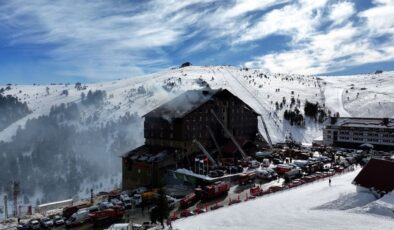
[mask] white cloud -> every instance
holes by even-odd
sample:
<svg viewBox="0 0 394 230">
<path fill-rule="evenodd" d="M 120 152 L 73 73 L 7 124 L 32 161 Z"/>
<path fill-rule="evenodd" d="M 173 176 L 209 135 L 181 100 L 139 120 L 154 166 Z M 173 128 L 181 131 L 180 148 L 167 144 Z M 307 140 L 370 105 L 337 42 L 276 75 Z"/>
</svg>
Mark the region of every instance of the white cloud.
<svg viewBox="0 0 394 230">
<path fill-rule="evenodd" d="M 300 12 L 305 12 L 306 7 L 302 5 L 297 5 L 289 6 L 276 11 L 281 13 L 278 17 L 265 18 L 262 22 L 244 37 L 244 41 L 256 39 L 273 34 L 283 34 L 291 37 L 292 39 L 287 50 L 276 52 L 255 57 L 253 60 L 245 63 L 245 66 L 261 68 L 268 71 L 279 72 L 314 74 L 318 74 L 342 70 L 349 67 L 370 63 L 388 61 L 394 60 L 394 38 L 393 34 L 394 24 L 394 14 L 393 1 L 384 0 L 376 1 L 377 5 L 358 14 L 363 20 L 358 24 L 346 20 L 350 17 L 355 14 L 354 4 L 347 2 L 341 2 L 333 4 L 327 4 L 326 9 L 318 8 L 322 11 L 326 10 L 329 12 L 328 19 L 320 16 L 317 21 L 312 17 L 305 16 L 301 17 Z M 300 29 L 300 25 L 296 18 L 301 18 L 305 27 Z M 375 39 L 380 36 L 384 36 L 387 39 L 376 42 Z M 331 21 L 331 26 L 329 23 L 326 29 L 321 28 L 327 21 Z M 289 25 L 291 20 L 288 19 L 293 19 L 298 22 Z M 270 12 L 266 17 L 275 12 Z M 283 27 L 282 22 L 287 22 Z"/>
<path fill-rule="evenodd" d="M 334 21 L 333 22 L 333 24 L 339 24 L 350 18 L 355 12 L 354 4 L 350 2 L 344 1 L 346 2 L 340 2 L 333 5 L 332 6 L 331 11 L 329 15 L 330 20 Z"/>
<path fill-rule="evenodd" d="M 143 73 L 144 70 L 159 68 L 169 62 L 161 48 L 172 46 L 189 37 L 188 30 L 205 12 L 191 9 L 192 5 L 212 2 L 211 0 L 199 1 L 195 0 L 182 2 L 176 1 L 157 0 L 144 3 L 134 3 L 122 1 L 118 4 L 113 1 L 89 1 L 85 0 L 65 1 L 38 0 L 27 3 L 22 0 L 15 0 L 0 5 L 0 22 L 16 29 L 10 36 L 10 46 L 21 43 L 34 44 L 52 44 L 57 47 L 49 49 L 48 53 L 59 65 L 68 66 L 75 71 L 62 71 L 73 76 L 82 75 L 94 79 L 117 78 L 130 76 Z"/>
<path fill-rule="evenodd" d="M 262 1 L 250 0 L 237 0 L 232 7 L 231 7 L 227 9 L 222 9 L 223 12 L 218 13 L 224 18 L 231 18 L 243 15 L 249 12 L 265 9 L 274 5 L 280 4 L 289 1 L 267 0 Z"/>
<path fill-rule="evenodd" d="M 350 66 L 386 60 L 393 60 L 394 20 L 394 0 L 375 0 L 372 8 L 356 13 L 356 1 L 310 0 L 266 0 L 262 1 L 248 0 L 217 1 L 211 0 L 191 0 L 187 1 L 167 0 L 136 1 L 78 0 L 60 1 L 40 0 L 30 1 L 15 0 L 0 3 L 0 28 L 11 28 L 9 36 L 9 47 L 20 43 L 53 45 L 43 52 L 58 64 L 64 66 L 61 75 L 84 76 L 93 79 L 102 79 L 119 78 L 140 74 L 174 64 L 169 49 L 180 51 L 181 58 L 188 57 L 194 53 L 208 50 L 232 51 L 246 47 L 271 46 L 260 41 L 273 35 L 281 35 L 289 38 L 289 43 L 283 45 L 287 49 L 268 53 L 262 53 L 251 58 L 245 65 L 257 67 L 276 72 L 321 73 L 339 70 Z M 211 60 L 216 57 L 204 52 L 204 60 Z M 354 18 L 358 20 L 349 21 Z"/>
<path fill-rule="evenodd" d="M 277 34 L 290 35 L 294 40 L 298 41 L 310 35 L 315 29 L 315 28 L 319 23 L 321 19 L 321 12 L 324 8 L 327 1 L 325 0 L 318 0 L 314 1 L 302 1 L 287 5 L 282 8 L 274 10 L 264 15 L 259 22 L 254 25 L 251 25 L 239 39 L 235 43 L 242 43 L 251 41 L 261 39 L 273 34 Z"/>
<path fill-rule="evenodd" d="M 394 0 L 378 0 L 374 2 L 378 5 L 377 6 L 359 13 L 360 17 L 366 20 L 366 25 L 370 32 L 376 35 L 389 34 L 394 35 Z"/>
</svg>

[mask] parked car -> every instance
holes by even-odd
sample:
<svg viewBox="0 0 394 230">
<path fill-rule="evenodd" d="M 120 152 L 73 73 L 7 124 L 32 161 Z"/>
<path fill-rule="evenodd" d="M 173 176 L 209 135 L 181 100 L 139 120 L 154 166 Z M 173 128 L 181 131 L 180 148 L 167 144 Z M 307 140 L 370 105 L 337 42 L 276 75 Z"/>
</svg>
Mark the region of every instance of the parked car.
<svg viewBox="0 0 394 230">
<path fill-rule="evenodd" d="M 144 230 L 143 226 L 142 225 L 133 223 L 131 227 L 131 230 Z"/>
<path fill-rule="evenodd" d="M 141 194 L 148 191 L 149 190 L 145 187 L 141 187 L 137 188 L 131 191 L 131 194 Z"/>
<path fill-rule="evenodd" d="M 266 170 L 271 174 L 272 178 L 273 179 L 277 179 L 278 178 L 278 174 L 275 172 L 276 171 L 271 168 L 267 168 Z"/>
<path fill-rule="evenodd" d="M 54 226 L 60 226 L 65 224 L 63 223 L 65 223 L 63 218 L 59 215 L 57 215 L 53 217 L 53 220 Z"/>
<path fill-rule="evenodd" d="M 142 223 L 143 230 L 144 229 L 150 229 L 156 225 L 150 222 L 146 221 Z"/>
<path fill-rule="evenodd" d="M 238 180 L 238 184 L 241 185 L 251 184 L 255 182 L 254 181 L 256 177 L 256 173 L 252 172 L 254 173 L 244 173 L 239 176 Z"/>
<path fill-rule="evenodd" d="M 166 197 L 167 197 L 168 206 L 170 209 L 174 209 L 176 205 L 176 199 L 172 197 L 167 195 Z"/>
<path fill-rule="evenodd" d="M 240 166 L 229 166 L 228 169 L 228 171 L 230 174 L 235 173 L 239 173 L 243 171 L 243 168 Z"/>
<path fill-rule="evenodd" d="M 113 205 L 118 206 L 119 206 L 123 207 L 124 205 L 123 204 L 119 199 L 115 198 L 113 199 L 110 200 L 110 201 Z"/>
<path fill-rule="evenodd" d="M 141 205 L 143 200 L 142 199 L 142 195 L 140 194 L 135 194 L 131 197 L 131 201 L 136 207 L 137 205 L 137 207 Z"/>
<path fill-rule="evenodd" d="M 130 197 L 126 194 L 121 194 L 120 196 L 120 200 L 123 202 L 125 209 L 128 209 L 132 207 L 132 202 Z"/>
<path fill-rule="evenodd" d="M 208 176 L 214 178 L 219 177 L 219 175 L 217 171 L 215 170 L 213 170 L 209 172 Z"/>
<path fill-rule="evenodd" d="M 89 220 L 89 213 L 90 213 L 88 209 L 82 209 L 72 215 L 65 223 L 67 227 L 71 227 L 76 226 L 80 224 L 82 224 Z"/>
<path fill-rule="evenodd" d="M 263 167 L 269 167 L 270 165 L 270 160 L 268 158 L 264 158 L 261 165 Z"/>
<path fill-rule="evenodd" d="M 16 229 L 19 230 L 28 230 L 29 228 L 30 227 L 26 224 L 19 224 Z"/>
<path fill-rule="evenodd" d="M 289 181 L 290 180 L 296 178 L 298 178 L 302 176 L 302 171 L 301 169 L 297 167 L 298 168 L 294 168 L 284 173 L 284 176 L 285 180 Z"/>
<path fill-rule="evenodd" d="M 41 219 L 40 222 L 41 227 L 46 228 L 54 227 L 53 226 L 54 224 L 53 220 L 49 219 L 51 218 L 45 217 Z"/>
<path fill-rule="evenodd" d="M 252 169 L 258 168 L 260 165 L 260 163 L 258 161 L 254 160 L 250 161 L 249 162 L 248 167 Z"/>
<path fill-rule="evenodd" d="M 129 230 L 129 224 L 127 223 L 116 223 L 118 224 L 113 224 L 106 230 Z"/>
<path fill-rule="evenodd" d="M 217 173 L 219 177 L 220 177 L 224 176 L 225 172 L 224 170 L 216 170 Z"/>
<path fill-rule="evenodd" d="M 99 206 L 95 205 L 92 206 L 87 208 L 86 209 L 90 212 L 88 213 L 93 213 L 99 211 L 100 210 Z"/>
<path fill-rule="evenodd" d="M 98 205 L 100 209 L 104 209 L 113 208 L 114 206 L 112 203 L 105 201 L 98 204 Z"/>
<path fill-rule="evenodd" d="M 259 179 L 266 180 L 271 180 L 273 179 L 271 173 L 270 173 L 265 169 L 258 169 L 260 170 L 256 170 L 256 174 Z"/>
<path fill-rule="evenodd" d="M 282 160 L 278 158 L 275 158 L 272 160 L 273 164 L 283 164 L 283 160 Z"/>
<path fill-rule="evenodd" d="M 34 219 L 30 221 L 29 224 L 29 228 L 32 229 L 40 229 L 40 222 L 38 220 Z"/>
</svg>

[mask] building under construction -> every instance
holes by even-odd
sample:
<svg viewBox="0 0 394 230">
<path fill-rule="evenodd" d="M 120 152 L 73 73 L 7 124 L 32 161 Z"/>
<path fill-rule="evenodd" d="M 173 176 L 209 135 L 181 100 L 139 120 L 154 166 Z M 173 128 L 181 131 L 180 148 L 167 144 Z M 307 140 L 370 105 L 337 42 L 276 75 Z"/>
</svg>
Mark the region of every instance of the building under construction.
<svg viewBox="0 0 394 230">
<path fill-rule="evenodd" d="M 258 130 L 258 118 L 259 114 L 244 102 L 226 89 L 189 90 L 167 103 L 153 110 L 145 115 L 144 130 L 145 144 L 123 155 L 123 189 L 127 190 L 142 186 L 157 185 L 168 168 L 182 167 L 189 168 L 196 156 L 205 153 L 205 156 L 219 160 L 229 158 L 235 159 L 245 155 L 248 150 L 254 151 L 254 143 Z"/>
</svg>

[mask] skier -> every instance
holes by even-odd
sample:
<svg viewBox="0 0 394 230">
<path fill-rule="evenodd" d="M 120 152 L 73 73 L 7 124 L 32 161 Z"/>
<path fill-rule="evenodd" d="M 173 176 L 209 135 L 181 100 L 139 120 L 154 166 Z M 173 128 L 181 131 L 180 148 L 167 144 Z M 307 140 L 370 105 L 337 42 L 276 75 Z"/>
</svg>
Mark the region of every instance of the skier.
<svg viewBox="0 0 394 230">
<path fill-rule="evenodd" d="M 329 178 L 329 185 L 331 188 L 331 178 Z"/>
</svg>

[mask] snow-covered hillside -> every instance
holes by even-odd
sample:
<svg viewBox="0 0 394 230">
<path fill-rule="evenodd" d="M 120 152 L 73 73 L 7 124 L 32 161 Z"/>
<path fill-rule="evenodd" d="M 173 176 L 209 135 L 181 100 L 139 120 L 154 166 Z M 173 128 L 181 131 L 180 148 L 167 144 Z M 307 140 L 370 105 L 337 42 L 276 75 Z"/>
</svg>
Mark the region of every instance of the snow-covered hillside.
<svg viewBox="0 0 394 230">
<path fill-rule="evenodd" d="M 87 93 L 88 90 L 106 90 L 108 98 L 102 111 L 85 111 L 87 115 L 98 112 L 100 118 L 97 123 L 116 119 L 126 112 L 136 112 L 141 116 L 161 104 L 170 100 L 188 89 L 202 88 L 205 80 L 212 88 L 226 88 L 245 101 L 257 111 L 261 113 L 268 126 L 273 143 L 281 141 L 289 131 L 293 132 L 293 137 L 299 141 L 309 142 L 320 135 L 321 126 L 311 122 L 307 122 L 305 129 L 294 127 L 283 121 L 283 111 L 275 111 L 275 102 L 281 102 L 284 96 L 288 102 L 292 96 L 303 103 L 306 99 L 321 104 L 325 104 L 333 113 L 339 112 L 341 116 L 388 117 L 394 117 L 394 73 L 390 72 L 376 75 L 360 75 L 340 77 L 319 77 L 299 75 L 292 75 L 265 73 L 258 70 L 244 70 L 233 67 L 220 66 L 208 67 L 191 66 L 186 68 L 169 70 L 141 77 L 94 84 L 88 84 L 86 90 L 77 90 L 73 84 L 61 85 L 22 85 L 12 86 L 6 94 L 15 95 L 28 104 L 33 113 L 19 120 L 0 132 L 0 140 L 9 142 L 19 126 L 23 127 L 27 120 L 49 113 L 51 106 L 63 103 L 80 102 L 82 92 Z M 68 90 L 68 96 L 60 95 L 63 90 Z"/>
<path fill-rule="evenodd" d="M 332 178 L 332 186 L 330 187 L 327 180 L 306 185 L 290 190 L 269 195 L 247 202 L 179 220 L 173 224 L 174 229 L 185 230 L 212 229 L 219 230 L 224 229 L 228 230 L 249 229 L 319 229 L 323 230 L 328 229 L 344 229 L 348 230 L 375 229 L 388 230 L 393 228 L 393 219 L 394 214 L 392 209 L 394 204 L 393 194 L 389 194 L 377 201 L 375 197 L 369 193 L 356 193 L 356 186 L 350 184 L 360 170 L 353 171 L 355 172 Z"/>
<path fill-rule="evenodd" d="M 239 97 L 261 114 L 266 123 L 273 142 L 282 142 L 289 133 L 299 142 L 310 142 L 321 135 L 322 124 L 307 116 L 302 126 L 293 125 L 282 117 L 285 111 L 297 109 L 304 115 L 305 100 L 323 105 L 333 113 L 339 112 L 341 116 L 394 117 L 394 73 L 389 73 L 340 77 L 322 77 L 266 73 L 259 70 L 243 69 L 227 66 L 192 66 L 183 68 L 167 70 L 145 76 L 92 84 L 11 85 L 0 88 L 8 88 L 2 95 L 12 95 L 27 103 L 31 113 L 7 125 L 0 132 L 0 167 L 6 168 L 0 176 L 0 193 L 10 186 L 5 183 L 12 180 L 20 181 L 23 190 L 34 190 L 38 186 L 40 195 L 52 190 L 52 197 L 42 198 L 46 201 L 71 197 L 75 192 L 84 193 L 90 189 L 82 186 L 73 186 L 71 190 L 63 193 L 64 189 L 83 181 L 98 181 L 104 176 L 115 185 L 120 182 L 107 176 L 119 176 L 121 170 L 119 155 L 143 143 L 143 115 L 187 90 L 206 87 L 217 88 L 226 88 Z M 259 120 L 259 131 L 266 137 L 261 120 Z M 96 183 L 95 187 L 98 191 L 102 186 Z M 93 103 L 98 97 L 99 103 Z"/>
</svg>

